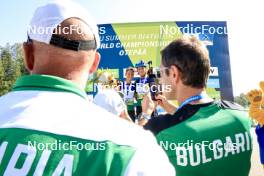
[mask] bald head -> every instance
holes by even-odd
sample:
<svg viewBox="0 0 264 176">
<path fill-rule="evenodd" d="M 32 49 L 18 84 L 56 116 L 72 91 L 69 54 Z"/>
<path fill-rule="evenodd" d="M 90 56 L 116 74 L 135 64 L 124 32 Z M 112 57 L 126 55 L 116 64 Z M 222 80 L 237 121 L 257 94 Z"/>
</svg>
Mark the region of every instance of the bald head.
<svg viewBox="0 0 264 176">
<path fill-rule="evenodd" d="M 58 76 L 72 81 L 78 83 L 82 88 L 85 86 L 89 73 L 95 71 L 99 62 L 99 58 L 97 57 L 96 50 L 84 50 L 76 51 L 65 49 L 59 47 L 44 43 L 32 40 L 34 41 L 31 43 L 24 43 L 25 59 L 27 67 L 33 74 L 42 74 Z M 94 36 L 89 26 L 84 22 L 80 19 L 76 18 L 70 18 L 65 20 L 59 25 L 54 30 L 54 34 L 65 37 L 66 39 L 73 40 L 83 41 L 90 40 L 94 40 Z"/>
</svg>

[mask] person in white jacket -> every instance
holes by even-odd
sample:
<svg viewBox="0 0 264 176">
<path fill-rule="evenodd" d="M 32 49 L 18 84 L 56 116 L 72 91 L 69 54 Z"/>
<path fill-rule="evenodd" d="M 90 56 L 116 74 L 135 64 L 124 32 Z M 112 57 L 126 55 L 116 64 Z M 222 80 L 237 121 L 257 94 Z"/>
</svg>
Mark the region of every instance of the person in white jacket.
<svg viewBox="0 0 264 176">
<path fill-rule="evenodd" d="M 93 103 L 101 107 L 111 113 L 117 116 L 130 122 L 132 122 L 132 121 L 127 111 L 127 109 L 125 103 L 118 92 L 120 90 L 115 90 L 117 89 L 116 85 L 117 86 L 114 82 L 114 78 L 111 77 L 111 73 L 110 75 L 107 71 L 103 72 L 102 72 L 98 80 L 97 89 L 98 91 L 93 100 Z"/>
<path fill-rule="evenodd" d="M 54 1 L 36 9 L 28 30 L 28 41 L 24 43 L 25 63 L 31 75 L 22 77 L 18 79 L 12 91 L 0 98 L 0 175 L 8 176 L 43 175 L 63 176 L 78 175 L 100 176 L 109 175 L 132 175 L 169 176 L 176 174 L 164 152 L 156 142 L 155 138 L 148 132 L 130 123 L 120 119 L 88 101 L 84 88 L 89 74 L 95 71 L 99 62 L 99 55 L 96 51 L 100 44 L 97 27 L 85 9 L 70 1 Z"/>
</svg>

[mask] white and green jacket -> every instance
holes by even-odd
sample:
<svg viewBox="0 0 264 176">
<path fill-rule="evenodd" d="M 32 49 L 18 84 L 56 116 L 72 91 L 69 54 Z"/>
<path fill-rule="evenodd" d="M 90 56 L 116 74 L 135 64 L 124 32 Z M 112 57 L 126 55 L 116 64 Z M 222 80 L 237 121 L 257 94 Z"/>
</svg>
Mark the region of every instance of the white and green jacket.
<svg viewBox="0 0 264 176">
<path fill-rule="evenodd" d="M 156 142 L 155 138 L 151 134 L 136 126 L 118 118 L 88 101 L 85 92 L 80 90 L 76 85 L 71 82 L 58 77 L 43 75 L 22 76 L 15 84 L 13 91 L 0 98 L 0 175 L 9 176 L 21 176 L 32 175 L 36 176 L 45 175 L 56 176 L 63 175 L 67 176 L 74 175 L 82 176 L 127 175 L 147 175 L 154 176 L 156 175 L 165 176 L 175 175 L 175 172 L 166 155 Z"/>
</svg>

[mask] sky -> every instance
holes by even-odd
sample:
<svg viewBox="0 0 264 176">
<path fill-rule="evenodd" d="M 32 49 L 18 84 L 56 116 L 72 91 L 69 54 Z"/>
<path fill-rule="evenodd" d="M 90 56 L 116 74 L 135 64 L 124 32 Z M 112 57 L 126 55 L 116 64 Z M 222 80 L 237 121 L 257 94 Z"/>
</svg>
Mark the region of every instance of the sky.
<svg viewBox="0 0 264 176">
<path fill-rule="evenodd" d="M 237 1 L 223 0 L 219 1 L 205 0 L 191 0 L 187 1 L 177 0 L 88 0 L 75 0 L 87 9 L 97 22 L 98 24 L 111 23 L 146 22 L 173 21 L 227 21 L 229 46 L 233 91 L 235 96 L 241 93 L 245 93 L 252 89 L 258 88 L 259 81 L 264 80 L 264 58 L 263 54 L 264 48 L 264 36 L 262 31 L 264 28 L 264 22 L 263 18 L 264 14 L 263 7 L 261 0 L 243 0 Z M 0 11 L 0 45 L 3 46 L 7 43 L 13 44 L 17 42 L 23 42 L 26 38 L 26 29 L 36 7 L 51 0 L 5 0 L 1 2 Z"/>
</svg>

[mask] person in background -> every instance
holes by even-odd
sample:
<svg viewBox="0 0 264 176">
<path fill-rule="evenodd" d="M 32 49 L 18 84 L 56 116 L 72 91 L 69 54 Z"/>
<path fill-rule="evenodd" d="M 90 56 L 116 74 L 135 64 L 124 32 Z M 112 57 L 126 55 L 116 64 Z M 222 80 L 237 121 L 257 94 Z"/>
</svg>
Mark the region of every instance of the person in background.
<svg viewBox="0 0 264 176">
<path fill-rule="evenodd" d="M 23 76 L 17 80 L 11 92 L 0 97 L 0 175 L 9 176 L 24 176 L 29 175 L 48 176 L 52 175 L 77 176 L 133 176 L 137 175 L 146 176 L 175 176 L 175 171 L 164 152 L 156 142 L 152 134 L 133 124 L 119 118 L 88 101 L 87 95 L 84 90 L 87 82 L 88 76 L 97 70 L 100 58 L 96 50 L 100 47 L 100 40 L 97 25 L 92 18 L 84 8 L 72 1 L 66 0 L 58 1 L 48 3 L 37 8 L 30 23 L 30 27 L 27 32 L 29 41 L 24 42 L 23 46 L 25 57 L 25 64 L 31 75 Z M 77 28 L 79 30 L 68 30 Z"/>
<path fill-rule="evenodd" d="M 121 93 L 122 91 L 124 101 L 127 107 L 127 110 L 129 115 L 133 122 L 135 122 L 136 118 L 135 105 L 134 106 L 135 102 L 135 83 L 133 82 L 134 74 L 134 68 L 132 67 L 128 67 L 126 70 L 125 75 L 126 77 L 122 84 L 122 88 Z"/>
<path fill-rule="evenodd" d="M 142 112 L 142 108 L 141 103 L 145 94 L 149 92 L 149 79 L 147 73 L 147 64 L 142 60 L 135 65 L 135 66 L 140 77 L 135 81 L 136 85 L 136 101 L 137 99 L 136 108 L 136 115 L 139 116 Z"/>
<path fill-rule="evenodd" d="M 132 121 L 127 111 L 127 108 L 123 100 L 116 89 L 116 84 L 117 82 L 113 76 L 106 71 L 104 72 L 102 72 L 98 80 L 98 92 L 95 96 L 93 100 L 94 104 L 95 104 L 101 107 L 111 113 L 131 122 L 133 122 Z"/>
</svg>

